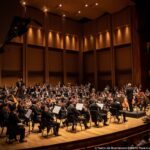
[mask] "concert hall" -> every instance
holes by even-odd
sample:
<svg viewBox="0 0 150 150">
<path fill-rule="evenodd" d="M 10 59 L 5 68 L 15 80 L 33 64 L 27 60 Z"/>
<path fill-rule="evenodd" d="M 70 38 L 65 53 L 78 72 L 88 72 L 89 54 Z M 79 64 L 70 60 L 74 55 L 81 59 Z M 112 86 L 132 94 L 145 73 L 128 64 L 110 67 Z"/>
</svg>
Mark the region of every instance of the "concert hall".
<svg viewBox="0 0 150 150">
<path fill-rule="evenodd" d="M 85 150 L 150 149 L 150 0 L 1 0 L 0 11 L 0 83 L 0 150 Z"/>
</svg>

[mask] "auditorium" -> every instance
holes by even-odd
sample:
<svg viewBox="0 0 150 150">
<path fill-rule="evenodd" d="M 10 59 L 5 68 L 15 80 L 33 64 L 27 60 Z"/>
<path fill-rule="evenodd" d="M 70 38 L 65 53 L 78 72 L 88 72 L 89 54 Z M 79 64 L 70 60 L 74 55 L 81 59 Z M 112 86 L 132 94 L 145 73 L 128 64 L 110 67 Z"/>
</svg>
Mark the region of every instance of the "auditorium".
<svg viewBox="0 0 150 150">
<path fill-rule="evenodd" d="M 1 23 L 0 28 L 0 150 L 89 150 L 134 149 L 150 149 L 150 45 L 150 0 L 12 0 L 2 0 L 0 7 L 1 11 L 0 16 Z"/>
</svg>

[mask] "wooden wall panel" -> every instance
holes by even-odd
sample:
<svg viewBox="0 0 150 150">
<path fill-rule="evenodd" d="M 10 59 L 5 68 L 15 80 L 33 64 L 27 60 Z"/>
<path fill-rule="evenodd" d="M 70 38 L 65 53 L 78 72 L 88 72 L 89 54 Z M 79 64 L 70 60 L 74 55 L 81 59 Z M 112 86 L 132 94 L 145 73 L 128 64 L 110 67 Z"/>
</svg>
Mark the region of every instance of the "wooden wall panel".
<svg viewBox="0 0 150 150">
<path fill-rule="evenodd" d="M 52 84 L 54 86 L 58 84 L 60 81 L 62 84 L 62 76 L 50 76 L 49 78 L 50 84 Z"/>
<path fill-rule="evenodd" d="M 131 43 L 131 29 L 129 25 L 126 25 L 122 27 L 118 27 L 118 28 L 114 30 L 114 36 L 113 34 L 114 38 L 114 45 L 119 45 Z"/>
<path fill-rule="evenodd" d="M 79 69 L 79 53 L 67 52 L 66 53 L 66 57 L 65 55 L 66 59 L 66 71 L 72 73 L 77 73 Z"/>
<path fill-rule="evenodd" d="M 43 57 L 44 53 L 44 50 L 42 48 L 38 48 L 28 47 L 28 55 L 29 53 L 28 58 L 28 70 L 31 71 L 43 71 L 44 69 L 44 59 L 43 61 L 44 55 Z"/>
<path fill-rule="evenodd" d="M 55 32 L 49 31 L 48 38 L 48 47 L 60 48 L 61 50 L 63 47 L 63 43 L 62 34 L 58 32 Z"/>
<path fill-rule="evenodd" d="M 84 66 L 84 70 L 85 74 L 90 73 L 94 73 L 94 56 L 93 52 L 88 53 L 90 52 L 86 53 L 84 53 L 83 57 L 84 55 L 83 59 L 84 63 L 83 61 Z"/>
<path fill-rule="evenodd" d="M 100 75 L 99 73 L 98 78 L 98 88 L 101 90 L 105 90 L 103 89 L 107 86 L 105 85 L 110 85 L 111 87 L 111 74 L 109 75 Z"/>
<path fill-rule="evenodd" d="M 21 50 L 22 50 L 21 46 L 15 45 L 6 45 L 5 47 L 5 51 L 2 55 L 2 70 L 13 70 L 20 71 L 21 69 L 22 61 L 21 54 Z"/>
<path fill-rule="evenodd" d="M 67 76 L 66 82 L 69 83 L 71 83 L 73 85 L 77 85 L 78 83 L 78 75 L 77 77 L 75 76 Z"/>
<path fill-rule="evenodd" d="M 129 25 L 131 22 L 131 17 L 130 19 L 131 14 L 130 11 L 130 7 L 126 8 L 112 15 L 113 22 L 113 26 L 114 28 L 125 25 Z"/>
<path fill-rule="evenodd" d="M 132 75 L 130 74 L 118 74 L 116 75 L 117 79 L 116 77 L 117 81 L 116 79 L 117 83 L 116 85 L 120 87 L 121 87 L 130 82 L 131 84 L 132 82 Z"/>
<path fill-rule="evenodd" d="M 27 34 L 27 43 L 29 44 L 43 46 L 44 44 L 44 33 L 42 29 L 40 28 L 33 27 L 31 26 L 28 31 Z"/>
<path fill-rule="evenodd" d="M 32 18 L 30 19 L 35 19 L 36 20 L 43 25 L 44 23 L 44 15 L 43 11 L 37 9 L 29 6 L 28 8 L 27 6 L 26 15 L 26 16 Z M 31 24 L 38 26 L 39 25 L 35 24 L 32 20 Z"/>
<path fill-rule="evenodd" d="M 30 86 L 31 85 L 32 86 L 36 84 L 36 83 L 41 84 L 43 84 L 44 80 L 43 81 L 43 76 L 38 76 L 34 75 L 36 76 L 29 76 L 28 79 L 28 85 Z"/>
<path fill-rule="evenodd" d="M 110 15 L 108 14 L 106 14 L 97 19 L 96 23 L 97 25 L 97 32 L 99 32 L 108 31 L 110 24 Z"/>
<path fill-rule="evenodd" d="M 6 85 L 6 86 L 10 87 L 11 86 L 15 86 L 17 81 L 18 81 L 19 77 L 15 76 L 17 77 L 3 77 L 2 80 L 2 84 L 1 85 L 2 87 Z"/>
<path fill-rule="evenodd" d="M 125 70 L 132 69 L 132 64 L 131 60 L 132 62 L 131 57 L 131 47 L 130 46 L 126 46 L 126 48 L 124 45 L 123 47 L 119 47 L 115 49 L 115 53 L 116 57 L 115 55 L 116 59 L 116 69 L 121 70 Z"/>
<path fill-rule="evenodd" d="M 102 32 L 97 35 L 96 38 L 96 49 L 99 49 L 106 48 L 110 47 L 110 32 L 106 31 L 107 32 Z"/>
<path fill-rule="evenodd" d="M 48 57 L 49 61 L 49 71 L 52 72 L 62 72 L 62 51 L 58 51 L 52 50 L 54 51 L 50 50 L 49 53 L 49 57 L 48 55 L 49 59 Z"/>
<path fill-rule="evenodd" d="M 111 54 L 110 50 L 106 50 L 104 51 L 98 51 L 97 54 L 97 60 L 98 72 L 104 72 L 111 71 Z"/>
</svg>

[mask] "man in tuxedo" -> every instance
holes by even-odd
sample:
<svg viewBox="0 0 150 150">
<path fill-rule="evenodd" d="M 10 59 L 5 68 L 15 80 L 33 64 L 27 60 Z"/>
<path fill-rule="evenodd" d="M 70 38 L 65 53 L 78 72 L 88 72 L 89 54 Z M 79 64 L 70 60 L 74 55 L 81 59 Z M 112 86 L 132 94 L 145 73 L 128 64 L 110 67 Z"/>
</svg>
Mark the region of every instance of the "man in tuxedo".
<svg viewBox="0 0 150 150">
<path fill-rule="evenodd" d="M 24 141 L 25 135 L 25 128 L 23 124 L 21 124 L 21 121 L 18 116 L 16 112 L 16 108 L 15 104 L 11 104 L 13 105 L 10 105 L 10 112 L 8 120 L 7 131 L 7 133 L 9 136 L 10 141 L 12 139 L 16 139 L 16 135 L 18 134 L 20 135 L 20 139 L 19 141 L 20 143 L 25 142 L 27 141 L 25 139 Z"/>
<path fill-rule="evenodd" d="M 58 123 L 55 121 L 54 120 L 53 116 L 52 115 L 49 111 L 47 107 L 46 106 L 42 106 L 41 108 L 42 112 L 41 117 L 41 129 L 46 127 L 47 128 L 47 132 L 48 134 L 51 127 L 53 128 L 54 135 L 56 136 L 60 135 L 58 133 L 59 131 L 60 123 Z"/>
<path fill-rule="evenodd" d="M 133 101 L 133 88 L 131 84 L 132 83 L 128 83 L 126 90 L 126 95 L 128 100 L 130 112 L 134 111 L 133 110 L 132 99 Z"/>
<path fill-rule="evenodd" d="M 110 109 L 110 111 L 113 116 L 117 116 L 116 117 L 119 123 L 120 120 L 119 115 L 123 115 L 123 122 L 127 122 L 126 118 L 126 114 L 124 110 L 123 112 L 123 108 L 121 103 L 116 99 L 113 100 L 115 101 L 111 104 Z"/>
</svg>

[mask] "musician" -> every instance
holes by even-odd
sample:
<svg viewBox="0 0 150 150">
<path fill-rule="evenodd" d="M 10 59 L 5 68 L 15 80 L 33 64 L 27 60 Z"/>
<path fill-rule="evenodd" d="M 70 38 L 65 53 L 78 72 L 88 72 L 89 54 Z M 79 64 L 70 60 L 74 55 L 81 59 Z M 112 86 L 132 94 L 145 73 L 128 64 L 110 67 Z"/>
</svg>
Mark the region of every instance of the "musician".
<svg viewBox="0 0 150 150">
<path fill-rule="evenodd" d="M 89 106 L 90 111 L 92 119 L 92 120 L 95 124 L 95 126 L 97 126 L 98 128 L 98 126 L 97 122 L 100 121 L 102 121 L 103 119 L 104 123 L 104 127 L 105 126 L 109 125 L 105 122 L 107 122 L 107 114 L 100 112 L 101 110 L 99 106 L 97 105 L 95 100 L 91 100 L 90 102 L 91 104 Z"/>
<path fill-rule="evenodd" d="M 33 105 L 31 107 L 32 113 L 31 117 L 32 123 L 32 131 L 34 128 L 35 123 L 40 123 L 41 121 L 41 111 L 40 107 L 39 107 L 37 102 L 35 101 L 33 101 Z M 39 132 L 41 132 L 40 125 L 39 127 Z"/>
<path fill-rule="evenodd" d="M 76 109 L 73 103 L 72 103 L 68 106 L 67 111 L 67 118 L 66 123 L 67 127 L 68 125 L 71 121 L 72 125 L 72 131 L 75 131 L 75 125 L 77 125 L 77 122 L 82 121 L 86 130 L 87 129 L 90 127 L 87 126 L 87 122 L 86 118 L 82 117 L 84 118 L 79 117 L 81 116 L 80 112 Z"/>
<path fill-rule="evenodd" d="M 51 127 L 53 128 L 54 135 L 56 136 L 60 135 L 58 133 L 59 131 L 60 123 L 55 122 L 53 117 L 51 113 L 49 112 L 47 107 L 45 106 L 41 106 L 42 113 L 41 116 L 41 128 L 45 128 L 46 126 L 47 130 L 47 132 L 48 134 Z"/>
<path fill-rule="evenodd" d="M 127 122 L 126 118 L 126 114 L 124 110 L 123 112 L 123 109 L 122 104 L 117 100 L 119 99 L 114 99 L 114 101 L 111 105 L 110 110 L 111 114 L 112 112 L 114 116 L 115 115 L 119 123 L 120 120 L 119 115 L 121 115 L 122 113 L 123 117 L 123 121 L 126 122 Z"/>
<path fill-rule="evenodd" d="M 126 95 L 128 100 L 130 112 L 134 111 L 133 110 L 133 104 L 132 106 L 133 100 L 133 89 L 131 83 L 128 83 L 126 90 Z"/>
<path fill-rule="evenodd" d="M 16 135 L 18 134 L 20 135 L 20 139 L 19 141 L 20 143 L 25 142 L 27 141 L 25 139 L 24 141 L 25 135 L 25 126 L 24 128 L 23 124 L 19 124 L 21 123 L 21 121 L 18 116 L 16 112 L 16 105 L 12 104 L 14 105 L 10 105 L 10 112 L 8 120 L 7 133 L 9 136 L 10 141 L 12 139 L 16 139 Z"/>
</svg>

